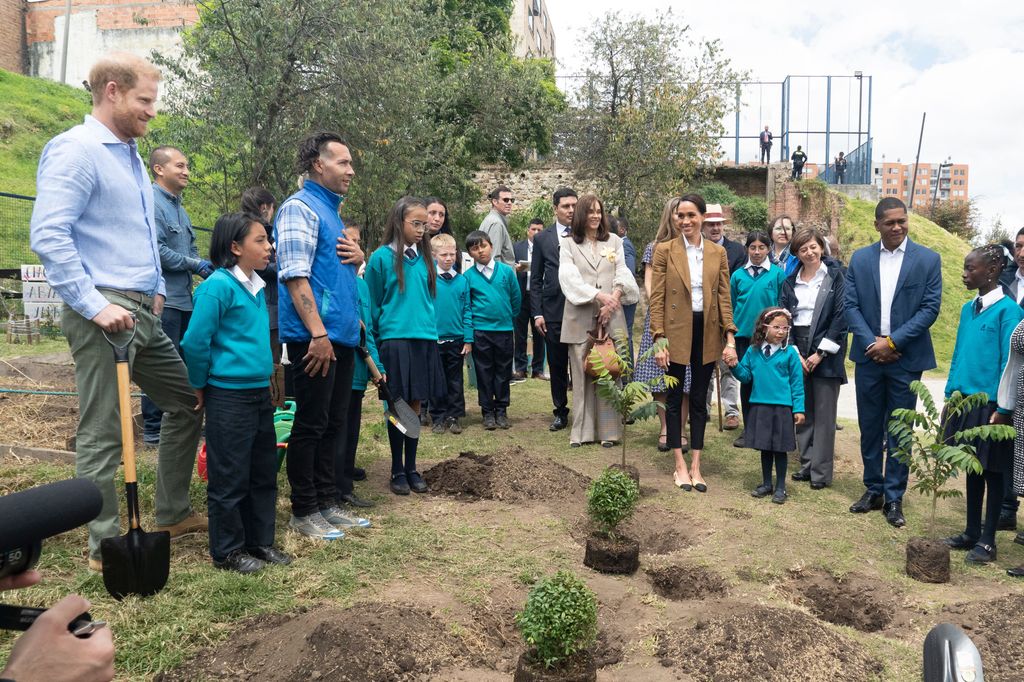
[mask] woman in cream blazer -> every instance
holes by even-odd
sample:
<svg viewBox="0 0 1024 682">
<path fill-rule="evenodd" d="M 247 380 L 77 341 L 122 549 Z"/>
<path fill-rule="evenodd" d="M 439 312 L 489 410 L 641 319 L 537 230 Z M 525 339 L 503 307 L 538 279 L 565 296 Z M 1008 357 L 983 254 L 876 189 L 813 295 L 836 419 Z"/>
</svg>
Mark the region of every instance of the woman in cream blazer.
<svg viewBox="0 0 1024 682">
<path fill-rule="evenodd" d="M 668 375 L 677 378 L 677 384 L 668 391 L 666 402 L 667 440 L 675 455 L 674 482 L 682 489 L 706 492 L 707 486 L 700 472 L 700 460 L 708 415 L 705 397 L 718 358 L 735 358 L 735 345 L 730 292 L 730 276 L 726 252 L 723 247 L 703 239 L 701 231 L 706 204 L 700 195 L 689 194 L 682 196 L 676 211 L 682 230 L 681 238 L 658 244 L 652 261 L 651 313 L 651 332 L 654 339 L 668 338 L 668 349 L 657 354 L 656 359 Z M 681 448 L 680 412 L 683 398 L 683 381 L 687 364 L 691 373 L 691 395 L 698 398 L 689 401 L 691 466 L 688 470 Z"/>
<path fill-rule="evenodd" d="M 635 279 L 625 263 L 622 241 L 618 236 L 610 233 L 609 221 L 598 198 L 592 194 L 586 194 L 578 200 L 569 236 L 560 240 L 559 283 L 566 300 L 562 321 L 560 341 L 569 345 L 570 370 L 573 387 L 572 423 L 569 443 L 573 447 L 598 441 L 608 448 L 621 438 L 621 419 L 610 405 L 597 396 L 595 380 L 584 373 L 587 336 L 599 323 L 605 325 L 610 337 L 627 331 L 622 306 L 638 302 L 639 290 Z"/>
</svg>

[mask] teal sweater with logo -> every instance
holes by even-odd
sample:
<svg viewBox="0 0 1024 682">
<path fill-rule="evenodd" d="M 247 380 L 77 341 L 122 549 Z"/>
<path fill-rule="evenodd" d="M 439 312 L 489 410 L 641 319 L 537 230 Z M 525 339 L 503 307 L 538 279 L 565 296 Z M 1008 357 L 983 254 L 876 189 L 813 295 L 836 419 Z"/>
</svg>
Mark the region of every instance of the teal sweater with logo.
<svg viewBox="0 0 1024 682">
<path fill-rule="evenodd" d="M 463 274 L 469 285 L 472 314 L 472 324 L 474 331 L 501 332 L 513 332 L 513 323 L 520 310 L 521 294 L 515 272 L 510 266 L 498 261 L 494 261 L 494 270 L 490 279 L 481 274 L 475 264 Z"/>
<path fill-rule="evenodd" d="M 403 256 L 401 263 L 404 269 L 404 290 L 400 291 L 394 267 L 394 251 L 387 245 L 383 245 L 373 252 L 367 264 L 364 279 L 369 291 L 371 308 L 372 330 L 378 343 L 391 339 L 415 339 L 438 340 L 435 316 L 435 302 L 428 289 L 428 264 L 420 252 L 412 260 Z M 432 261 L 429 267 L 435 267 Z"/>
<path fill-rule="evenodd" d="M 435 304 L 438 340 L 451 341 L 455 340 L 469 343 L 473 343 L 473 322 L 470 301 L 470 293 L 468 281 L 463 275 L 456 273 L 453 279 L 448 281 L 439 275 L 436 281 L 437 293 Z"/>
<path fill-rule="evenodd" d="M 769 357 L 765 357 L 760 346 L 751 345 L 738 364 L 732 370 L 733 375 L 742 383 L 753 383 L 750 403 L 790 406 L 795 414 L 805 412 L 805 398 L 802 368 L 799 355 L 795 347 L 789 346 L 780 349 Z"/>
</svg>

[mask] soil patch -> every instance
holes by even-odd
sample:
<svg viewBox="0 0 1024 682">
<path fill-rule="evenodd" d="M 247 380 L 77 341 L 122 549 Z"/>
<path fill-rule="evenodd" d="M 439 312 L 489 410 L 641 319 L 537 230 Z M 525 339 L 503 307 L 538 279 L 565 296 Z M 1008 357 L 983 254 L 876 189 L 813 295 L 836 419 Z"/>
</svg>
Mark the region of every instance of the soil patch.
<svg viewBox="0 0 1024 682">
<path fill-rule="evenodd" d="M 79 416 L 77 396 L 54 396 L 10 393 L 0 395 L 0 422 L 4 427 L 3 442 L 19 445 L 58 450 L 63 450 L 67 448 L 69 438 L 75 435 Z M 26 390 L 75 390 L 73 385 L 54 389 L 47 387 L 40 389 L 25 382 L 20 382 Z"/>
<path fill-rule="evenodd" d="M 859 681 L 882 674 L 883 665 L 868 654 L 863 646 L 831 631 L 812 616 L 786 608 L 757 606 L 741 612 L 700 620 L 692 626 L 659 631 L 656 635 L 657 656 L 664 666 L 676 666 L 698 681 L 743 682 L 762 680 L 769 682 L 788 682 L 794 680 L 813 682 Z"/>
<path fill-rule="evenodd" d="M 983 663 L 985 679 L 995 682 L 1024 679 L 1024 649 L 1019 645 L 1024 639 L 1024 620 L 1020 616 L 1024 608 L 1024 595 L 1014 594 L 978 603 L 953 605 L 945 608 L 937 622 L 951 622 L 963 628 L 980 651 Z"/>
<path fill-rule="evenodd" d="M 671 512 L 660 507 L 648 505 L 640 505 L 632 516 L 617 527 L 617 534 L 627 536 L 639 542 L 641 554 L 656 555 L 668 554 L 691 546 L 694 542 L 688 519 L 677 512 Z M 576 542 L 583 544 L 598 529 L 584 513 L 570 526 L 570 534 Z"/>
<path fill-rule="evenodd" d="M 795 575 L 791 588 L 802 596 L 802 600 L 817 617 L 834 624 L 852 627 L 863 632 L 875 632 L 887 628 L 895 616 L 895 595 L 879 580 L 856 574 L 850 574 L 840 579 L 822 571 L 801 571 Z"/>
<path fill-rule="evenodd" d="M 633 574 L 639 567 L 639 543 L 623 535 L 619 535 L 613 540 L 600 534 L 594 534 L 587 538 L 584 565 L 601 572 L 612 574 Z"/>
<path fill-rule="evenodd" d="M 728 591 L 728 584 L 722 576 L 699 565 L 665 565 L 646 567 L 646 572 L 651 581 L 656 593 L 663 597 L 674 600 L 701 600 L 710 597 L 724 597 Z"/>
<path fill-rule="evenodd" d="M 469 452 L 460 453 L 459 457 L 441 462 L 425 471 L 423 475 L 433 493 L 450 496 L 469 501 L 483 499 L 507 501 L 540 500 L 575 498 L 582 500 L 591 481 L 588 477 L 549 459 L 531 457 L 520 446 L 511 446 L 486 455 Z"/>
<path fill-rule="evenodd" d="M 352 681 L 380 682 L 418 679 L 445 666 L 464 664 L 464 648 L 458 638 L 448 632 L 444 624 L 425 611 L 409 606 L 365 603 L 344 610 L 330 609 L 258 617 L 242 624 L 230 640 L 215 648 L 200 652 L 180 667 L 157 676 L 157 682 L 183 681 L 210 678 L 228 678 L 238 680 L 285 681 L 306 679 L 343 682 Z"/>
<path fill-rule="evenodd" d="M 69 384 L 73 385 L 75 381 L 74 366 L 70 352 L 60 352 L 42 355 L 10 358 L 0 363 L 0 376 L 27 378 L 39 384 Z"/>
</svg>

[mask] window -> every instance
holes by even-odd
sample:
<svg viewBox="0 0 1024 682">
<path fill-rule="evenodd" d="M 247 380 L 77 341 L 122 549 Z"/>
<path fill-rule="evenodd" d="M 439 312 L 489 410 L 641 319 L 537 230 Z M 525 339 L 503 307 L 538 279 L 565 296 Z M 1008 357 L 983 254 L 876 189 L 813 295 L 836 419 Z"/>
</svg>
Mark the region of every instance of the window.
<svg viewBox="0 0 1024 682">
<path fill-rule="evenodd" d="M 528 25 L 531 32 L 535 31 L 534 30 L 534 16 L 532 13 L 528 13 Z"/>
</svg>

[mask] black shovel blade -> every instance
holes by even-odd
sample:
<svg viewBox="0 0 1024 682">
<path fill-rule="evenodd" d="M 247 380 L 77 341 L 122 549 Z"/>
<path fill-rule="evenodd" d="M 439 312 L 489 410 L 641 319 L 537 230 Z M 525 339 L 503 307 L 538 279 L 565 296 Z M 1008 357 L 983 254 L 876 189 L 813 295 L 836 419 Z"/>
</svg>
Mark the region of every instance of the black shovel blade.
<svg viewBox="0 0 1024 682">
<path fill-rule="evenodd" d="M 390 409 L 388 413 L 389 418 L 395 425 L 405 436 L 415 439 L 420 437 L 420 426 L 419 416 L 403 399 L 399 398 L 389 402 Z"/>
<path fill-rule="evenodd" d="M 140 528 L 132 528 L 123 536 L 101 540 L 101 548 L 104 583 L 109 594 L 119 600 L 129 595 L 150 596 L 160 591 L 167 584 L 170 564 L 170 535 L 167 531 L 145 532 Z"/>
</svg>

